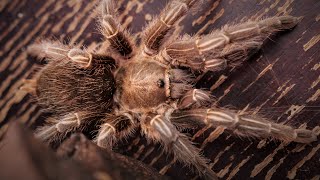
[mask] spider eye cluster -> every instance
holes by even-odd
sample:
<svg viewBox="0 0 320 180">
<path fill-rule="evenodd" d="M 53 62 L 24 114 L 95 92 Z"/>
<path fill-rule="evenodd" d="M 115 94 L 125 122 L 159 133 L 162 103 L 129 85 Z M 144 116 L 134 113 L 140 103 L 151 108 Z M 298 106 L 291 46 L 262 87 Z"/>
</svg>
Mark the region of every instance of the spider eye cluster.
<svg viewBox="0 0 320 180">
<path fill-rule="evenodd" d="M 165 84 L 165 83 L 163 79 L 159 79 L 157 82 L 157 86 L 160 88 L 164 88 Z"/>
</svg>

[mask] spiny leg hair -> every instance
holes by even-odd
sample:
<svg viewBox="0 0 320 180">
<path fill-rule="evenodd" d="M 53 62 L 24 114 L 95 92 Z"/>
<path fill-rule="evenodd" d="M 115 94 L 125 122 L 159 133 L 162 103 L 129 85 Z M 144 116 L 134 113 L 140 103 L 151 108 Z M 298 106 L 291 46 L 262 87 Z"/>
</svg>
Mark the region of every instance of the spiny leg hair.
<svg viewBox="0 0 320 180">
<path fill-rule="evenodd" d="M 273 33 L 278 31 L 292 28 L 297 24 L 298 20 L 297 18 L 290 16 L 282 16 L 278 17 L 273 17 L 258 21 L 251 21 L 244 23 L 231 26 L 226 26 L 218 31 L 214 31 L 210 34 L 198 37 L 186 37 L 180 40 L 175 41 L 167 45 L 161 53 L 160 61 L 164 63 L 180 66 L 190 67 L 191 69 L 205 71 L 216 71 L 221 70 L 229 66 L 234 66 L 239 64 L 250 56 L 251 52 L 257 50 L 261 47 L 263 40 L 270 36 Z"/>
<path fill-rule="evenodd" d="M 37 129 L 35 136 L 43 141 L 52 142 L 63 139 L 66 135 L 68 132 L 72 132 L 78 128 L 82 125 L 85 118 L 85 112 L 73 112 L 65 115 L 61 116 L 52 117 L 48 119 L 47 118 L 46 125 L 45 125 Z"/>
<path fill-rule="evenodd" d="M 35 43 L 30 46 L 29 46 L 27 50 L 29 54 L 34 56 L 41 60 L 44 59 L 47 61 L 63 61 L 67 62 L 70 61 L 74 63 L 77 67 L 85 69 L 89 69 L 98 66 L 109 66 L 111 69 L 115 63 L 115 60 L 111 56 L 92 53 L 77 47 L 72 47 L 69 45 L 62 44 L 61 42 L 56 41 L 42 40 L 41 42 Z"/>
<path fill-rule="evenodd" d="M 184 134 L 180 133 L 170 121 L 167 117 L 160 115 L 154 115 L 150 114 L 143 117 L 142 118 L 141 126 L 142 130 L 146 136 L 156 142 L 160 142 L 164 147 L 166 151 L 173 152 L 177 160 L 182 162 L 188 165 L 193 165 L 199 172 L 204 177 L 211 179 L 217 179 L 215 173 L 206 165 L 207 161 L 206 159 L 200 156 L 200 150 L 194 146 L 192 144 L 190 140 Z"/>
<path fill-rule="evenodd" d="M 303 128 L 299 129 L 295 129 L 292 127 L 287 125 L 274 123 L 267 120 L 263 118 L 251 115 L 245 115 L 239 114 L 230 110 L 213 108 L 204 109 L 200 109 L 184 110 L 183 111 L 177 110 L 172 113 L 170 120 L 178 126 L 181 126 L 185 128 L 194 128 L 194 126 L 203 125 L 210 125 L 214 127 L 222 126 L 232 131 L 237 135 L 250 137 L 265 138 L 271 138 L 289 142 L 309 143 L 317 140 L 317 136 L 315 132 Z"/>
<path fill-rule="evenodd" d="M 221 126 L 232 131 L 236 134 L 242 136 L 262 138 L 271 138 L 289 142 L 309 143 L 317 140 L 317 136 L 315 132 L 302 128 L 296 129 L 287 125 L 271 122 L 264 118 L 254 115 L 237 113 L 229 109 L 210 107 L 214 100 L 210 93 L 210 92 L 198 89 L 193 89 L 186 93 L 179 101 L 177 105 L 178 109 L 168 110 L 167 115 L 172 123 L 176 125 L 177 127 L 190 129 L 207 125 L 214 127 Z"/>
<path fill-rule="evenodd" d="M 172 0 L 172 1 L 168 3 L 168 4 L 160 14 L 160 16 L 154 19 L 146 28 L 142 33 L 143 35 L 143 52 L 147 55 L 151 56 L 156 55 L 163 44 L 169 37 L 172 33 L 175 24 L 184 17 L 190 8 L 199 4 L 199 1 L 193 0 Z"/>
<path fill-rule="evenodd" d="M 119 140 L 124 139 L 132 135 L 134 131 L 137 127 L 137 121 L 134 116 L 133 117 L 130 113 L 124 112 L 120 113 L 117 113 L 117 115 L 107 115 L 106 117 L 102 119 L 102 125 L 101 125 L 98 133 L 94 141 L 96 142 L 98 146 L 105 148 L 112 148 Z"/>
<path fill-rule="evenodd" d="M 102 0 L 100 4 L 100 20 L 99 18 L 100 26 L 100 32 L 104 35 L 106 39 L 110 44 L 111 48 L 118 52 L 118 53 L 124 57 L 129 58 L 130 58 L 134 50 L 133 41 L 131 36 L 129 32 L 124 29 L 119 23 L 119 21 L 117 17 L 117 9 L 116 2 L 113 0 Z"/>
</svg>

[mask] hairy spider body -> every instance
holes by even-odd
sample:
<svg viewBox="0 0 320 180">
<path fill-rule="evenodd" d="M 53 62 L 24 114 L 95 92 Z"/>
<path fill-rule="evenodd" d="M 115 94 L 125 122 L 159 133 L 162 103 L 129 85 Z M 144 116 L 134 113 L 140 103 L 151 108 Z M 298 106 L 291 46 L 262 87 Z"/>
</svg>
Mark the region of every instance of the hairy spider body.
<svg viewBox="0 0 320 180">
<path fill-rule="evenodd" d="M 187 136 L 178 131 L 178 129 L 198 127 L 208 125 L 215 127 L 221 126 L 240 136 L 269 137 L 286 141 L 308 143 L 317 139 L 316 134 L 312 131 L 304 129 L 296 129 L 286 125 L 274 123 L 260 117 L 248 114 L 242 114 L 226 109 L 212 106 L 214 100 L 208 91 L 193 88 L 196 78 L 192 71 L 203 72 L 220 70 L 229 66 L 233 67 L 240 64 L 262 45 L 264 39 L 274 32 L 294 27 L 299 22 L 297 18 L 290 16 L 273 17 L 258 21 L 249 21 L 238 25 L 226 26 L 207 35 L 190 37 L 185 35 L 181 38 L 172 37 L 174 26 L 187 12 L 191 8 L 197 5 L 197 1 L 187 0 L 177 0 L 170 2 L 160 15 L 153 20 L 143 32 L 141 45 L 136 44 L 130 34 L 118 23 L 115 2 L 111 0 L 102 0 L 99 7 L 101 14 L 99 19 L 101 32 L 105 37 L 108 44 L 106 51 L 90 52 L 73 46 L 45 40 L 28 47 L 29 53 L 42 59 L 46 59 L 48 63 L 30 83 L 26 85 L 25 89 L 33 91 L 41 105 L 54 114 L 48 121 L 48 125 L 38 128 L 37 137 L 50 142 L 75 130 L 82 130 L 90 122 L 100 122 L 99 131 L 94 141 L 101 147 L 110 148 L 120 139 L 127 137 L 139 126 L 146 137 L 156 142 L 161 142 L 166 150 L 173 153 L 177 159 L 188 165 L 194 166 L 202 176 L 212 179 L 216 178 L 215 174 L 207 165 L 207 160 L 199 155 L 199 150 L 190 141 Z"/>
<path fill-rule="evenodd" d="M 116 78 L 118 90 L 117 94 L 119 103 L 127 109 L 132 111 L 136 110 L 138 112 L 149 111 L 153 108 L 156 108 L 160 103 L 165 103 L 167 98 L 164 86 L 169 86 L 164 84 L 166 73 L 165 75 L 166 68 L 162 66 L 158 63 L 148 59 L 143 60 L 139 59 L 138 61 L 129 62 L 116 73 Z"/>
<path fill-rule="evenodd" d="M 115 82 L 112 74 L 109 69 L 98 69 L 82 70 L 77 68 L 70 62 L 52 62 L 47 65 L 40 74 L 37 82 L 36 91 L 39 103 L 48 108 L 52 111 L 58 113 L 66 113 L 69 111 L 81 111 L 85 110 L 90 111 L 104 112 L 108 110 L 112 104 L 112 100 L 115 89 Z M 88 92 L 89 88 L 91 92 Z"/>
</svg>

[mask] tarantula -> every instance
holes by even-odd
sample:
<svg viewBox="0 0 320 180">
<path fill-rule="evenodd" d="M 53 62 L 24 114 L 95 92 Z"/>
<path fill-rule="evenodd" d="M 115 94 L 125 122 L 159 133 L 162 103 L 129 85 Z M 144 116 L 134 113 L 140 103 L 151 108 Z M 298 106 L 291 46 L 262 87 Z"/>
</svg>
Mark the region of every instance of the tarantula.
<svg viewBox="0 0 320 180">
<path fill-rule="evenodd" d="M 130 33 L 121 26 L 117 18 L 116 3 L 112 0 L 102 0 L 98 6 L 100 30 L 106 40 L 108 46 L 97 51 L 90 52 L 73 45 L 68 45 L 53 41 L 43 40 L 28 47 L 28 53 L 42 59 L 46 59 L 47 63 L 43 69 L 30 81 L 28 87 L 32 89 L 39 103 L 54 115 L 47 120 L 47 124 L 38 129 L 36 135 L 46 141 L 52 141 L 76 130 L 82 130 L 91 122 L 100 122 L 98 132 L 94 141 L 103 148 L 112 148 L 115 142 L 130 135 L 134 129 L 140 128 L 143 133 L 147 138 L 160 143 L 180 161 L 197 169 L 201 175 L 212 179 L 216 178 L 215 174 L 206 164 L 207 160 L 199 154 L 199 149 L 192 144 L 186 135 L 182 134 L 179 130 L 207 125 L 215 127 L 222 126 L 240 136 L 267 137 L 288 141 L 307 143 L 314 141 L 317 137 L 314 132 L 304 129 L 296 129 L 286 125 L 270 122 L 263 118 L 248 114 L 242 114 L 223 108 L 212 106 L 214 100 L 209 91 L 193 88 L 197 78 L 195 74 L 221 70 L 229 66 L 236 66 L 248 58 L 250 54 L 261 47 L 264 40 L 277 31 L 293 28 L 298 23 L 298 18 L 287 16 L 273 17 L 257 21 L 249 21 L 239 24 L 224 27 L 207 35 L 175 37 L 173 31 L 177 22 L 181 20 L 192 7 L 200 6 L 197 0 L 173 0 L 165 8 L 143 31 L 140 43 L 135 42 Z"/>
</svg>

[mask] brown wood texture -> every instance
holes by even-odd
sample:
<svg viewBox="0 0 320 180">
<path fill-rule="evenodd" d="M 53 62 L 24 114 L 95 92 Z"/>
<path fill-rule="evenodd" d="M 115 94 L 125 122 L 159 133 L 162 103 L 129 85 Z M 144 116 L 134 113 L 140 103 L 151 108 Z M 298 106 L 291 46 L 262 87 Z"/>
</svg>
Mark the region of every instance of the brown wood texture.
<svg viewBox="0 0 320 180">
<path fill-rule="evenodd" d="M 178 29 L 181 33 L 198 34 L 205 34 L 216 28 L 220 28 L 227 23 L 238 22 L 244 19 L 264 17 L 285 14 L 301 17 L 301 21 L 298 26 L 291 31 L 283 32 L 271 38 L 257 54 L 238 68 L 222 72 L 206 74 L 198 83 L 198 87 L 211 89 L 218 100 L 217 104 L 245 111 L 257 112 L 274 121 L 288 123 L 296 127 L 304 126 L 319 132 L 320 128 L 320 102 L 319 98 L 320 66 L 320 2 L 316 0 L 211 0 L 205 2 L 201 10 L 190 13 L 179 25 Z M 18 119 L 30 126 L 35 123 L 42 122 L 45 118 L 40 109 L 27 94 L 19 90 L 25 78 L 31 77 L 33 71 L 39 67 L 25 52 L 25 48 L 34 41 L 41 38 L 52 38 L 71 43 L 81 44 L 93 49 L 101 41 L 102 37 L 96 29 L 96 14 L 93 10 L 97 1 L 79 0 L 42 1 L 38 0 L 1 0 L 0 5 L 0 116 L 1 135 L 6 129 L 10 120 Z M 203 154 L 211 160 L 210 165 L 213 169 L 223 179 L 285 179 L 320 179 L 320 141 L 307 145 L 292 143 L 288 144 L 266 140 L 259 141 L 254 139 L 240 138 L 225 133 L 221 133 L 221 129 L 205 128 L 194 132 L 190 132 L 196 145 L 203 149 Z M 117 148 L 119 152 L 137 159 L 156 168 L 163 174 L 180 179 L 188 179 L 196 177 L 189 169 L 178 163 L 174 163 L 172 156 L 167 156 L 161 149 L 159 145 L 150 144 L 138 134 L 134 137 L 129 139 Z M 153 0 L 119 0 L 121 22 L 133 32 L 138 33 L 152 17 L 162 9 L 167 1 Z"/>
<path fill-rule="evenodd" d="M 12 122 L 3 140 L 5 145 L 1 147 L 0 162 L 0 179 L 9 180 L 20 179 L 41 180 L 45 179 L 82 180 L 114 180 L 125 180 L 129 179 L 152 180 L 168 179 L 164 176 L 162 176 L 152 168 L 132 158 L 124 156 L 107 149 L 98 148 L 98 146 L 81 134 L 74 134 L 60 145 L 56 153 L 55 153 L 40 141 L 34 138 L 31 131 L 26 129 L 20 122 Z M 16 172 L 18 168 L 19 173 Z"/>
</svg>

